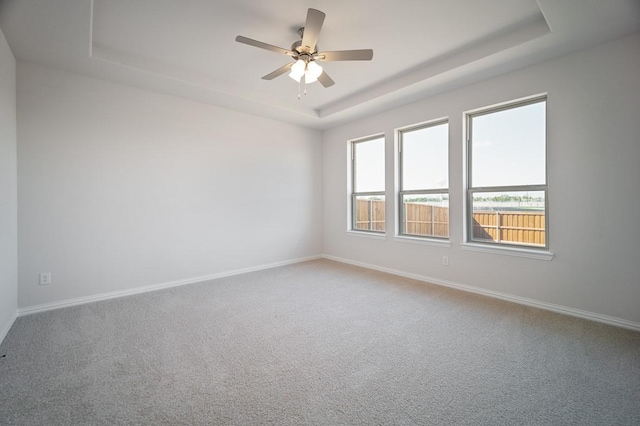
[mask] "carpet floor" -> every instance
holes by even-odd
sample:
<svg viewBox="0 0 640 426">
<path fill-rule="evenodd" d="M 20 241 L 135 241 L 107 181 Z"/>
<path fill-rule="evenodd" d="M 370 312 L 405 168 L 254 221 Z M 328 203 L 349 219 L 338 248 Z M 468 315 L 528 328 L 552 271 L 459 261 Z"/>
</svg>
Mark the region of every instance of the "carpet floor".
<svg viewBox="0 0 640 426">
<path fill-rule="evenodd" d="M 212 281 L 19 317 L 0 347 L 0 403 L 0 425 L 142 424 L 415 425 L 518 425 L 523 424 L 640 425 L 640 333 L 427 284 L 408 279 L 325 260 L 316 260 Z"/>
</svg>

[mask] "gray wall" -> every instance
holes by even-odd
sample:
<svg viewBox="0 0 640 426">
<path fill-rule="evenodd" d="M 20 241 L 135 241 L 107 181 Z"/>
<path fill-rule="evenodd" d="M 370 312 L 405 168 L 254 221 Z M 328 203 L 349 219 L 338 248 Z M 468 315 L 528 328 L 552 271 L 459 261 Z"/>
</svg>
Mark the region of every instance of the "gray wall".
<svg viewBox="0 0 640 426">
<path fill-rule="evenodd" d="M 640 33 L 627 37 L 398 108 L 326 131 L 323 136 L 324 174 L 324 251 L 327 255 L 455 284 L 468 286 L 621 319 L 640 325 L 640 201 L 638 186 L 640 182 L 640 53 Z M 464 133 L 463 112 L 540 93 L 548 93 L 548 173 L 550 216 L 550 250 L 556 254 L 552 261 L 548 261 L 463 250 L 463 215 Z M 347 175 L 347 140 L 384 131 L 387 138 L 386 165 L 386 194 L 389 201 L 394 200 L 394 129 L 448 115 L 450 126 L 450 194 L 451 248 L 405 243 L 393 239 L 396 215 L 392 201 L 386 205 L 388 237 L 384 240 L 355 237 L 346 232 L 348 212 Z M 441 261 L 443 255 L 449 256 L 450 266 L 444 266 Z"/>
<path fill-rule="evenodd" d="M 318 131 L 26 63 L 18 61 L 19 210 L 19 308 L 23 308 L 244 269 L 322 254 L 321 135 Z M 38 273 L 51 271 L 53 282 L 51 286 L 38 286 Z"/>
<path fill-rule="evenodd" d="M 0 343 L 8 331 L 17 314 L 17 219 L 16 126 L 16 62 L 2 32 L 0 30 Z"/>
</svg>

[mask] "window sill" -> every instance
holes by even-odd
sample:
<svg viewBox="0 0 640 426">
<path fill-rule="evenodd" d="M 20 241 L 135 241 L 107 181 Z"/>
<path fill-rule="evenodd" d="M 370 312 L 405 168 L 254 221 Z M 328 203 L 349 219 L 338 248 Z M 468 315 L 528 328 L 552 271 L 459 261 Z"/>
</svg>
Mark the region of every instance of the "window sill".
<svg viewBox="0 0 640 426">
<path fill-rule="evenodd" d="M 405 236 L 395 236 L 393 241 L 404 243 L 415 244 L 429 246 L 447 248 L 451 247 L 451 244 L 449 240 L 442 240 L 426 238 L 415 237 Z"/>
<path fill-rule="evenodd" d="M 386 234 L 382 233 L 365 232 L 348 230 L 346 233 L 347 236 L 355 237 L 366 238 L 381 240 L 386 240 Z"/>
<path fill-rule="evenodd" d="M 522 248 L 516 248 L 500 246 L 488 246 L 483 244 L 467 243 L 462 243 L 460 247 L 464 250 L 487 253 L 493 254 L 513 256 L 541 260 L 551 261 L 555 255 L 548 251 L 544 251 Z"/>
</svg>

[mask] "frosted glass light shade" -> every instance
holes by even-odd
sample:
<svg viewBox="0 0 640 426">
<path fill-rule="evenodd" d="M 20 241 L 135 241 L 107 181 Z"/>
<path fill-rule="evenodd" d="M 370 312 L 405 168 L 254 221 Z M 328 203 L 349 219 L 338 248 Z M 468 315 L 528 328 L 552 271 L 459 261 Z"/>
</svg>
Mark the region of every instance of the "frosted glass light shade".
<svg viewBox="0 0 640 426">
<path fill-rule="evenodd" d="M 312 83 L 316 81 L 317 81 L 318 77 L 322 74 L 323 70 L 321 66 L 314 62 L 309 62 L 307 65 L 307 69 L 305 73 L 305 82 L 308 83 Z"/>
<path fill-rule="evenodd" d="M 291 78 L 298 82 L 300 82 L 301 77 L 305 74 L 305 62 L 300 59 L 294 63 L 291 68 L 289 75 Z"/>
</svg>

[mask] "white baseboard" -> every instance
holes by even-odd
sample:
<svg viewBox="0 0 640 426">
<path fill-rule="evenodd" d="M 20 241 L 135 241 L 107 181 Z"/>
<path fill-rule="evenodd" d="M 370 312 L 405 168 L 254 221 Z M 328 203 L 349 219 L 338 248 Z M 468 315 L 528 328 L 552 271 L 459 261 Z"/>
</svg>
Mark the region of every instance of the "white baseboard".
<svg viewBox="0 0 640 426">
<path fill-rule="evenodd" d="M 22 316 L 57 309 L 105 300 L 149 292 L 174 287 L 202 282 L 230 276 L 263 270 L 322 258 L 322 255 L 312 256 L 267 264 L 246 268 L 228 271 L 220 273 L 161 283 L 124 290 L 71 299 L 55 302 L 31 306 L 18 309 L 17 316 Z"/>
<path fill-rule="evenodd" d="M 0 343 L 1 345 L 9 331 L 13 325 L 18 316 L 18 311 L 14 312 L 12 317 L 8 323 L 3 330 L 0 331 Z"/>
<path fill-rule="evenodd" d="M 121 297 L 212 280 L 225 277 L 268 269 L 323 258 L 343 263 L 375 270 L 424 282 L 456 289 L 554 312 L 633 330 L 640 331 L 640 323 L 633 322 L 619 318 L 576 309 L 564 306 L 521 297 L 468 285 L 406 272 L 325 254 L 295 259 L 279 262 L 186 279 L 156 284 L 119 291 L 100 294 L 27 307 L 19 309 L 10 322 L 0 334 L 0 343 L 3 341 L 17 317 L 52 310 Z"/>
<path fill-rule="evenodd" d="M 515 303 L 571 316 L 590 320 L 623 328 L 640 331 L 640 323 L 633 322 L 619 318 L 604 315 L 540 301 L 533 299 L 525 298 L 472 286 L 410 273 L 398 270 L 383 267 L 325 254 L 323 258 L 335 261 L 365 268 L 379 271 L 420 281 L 478 294 Z"/>
</svg>

